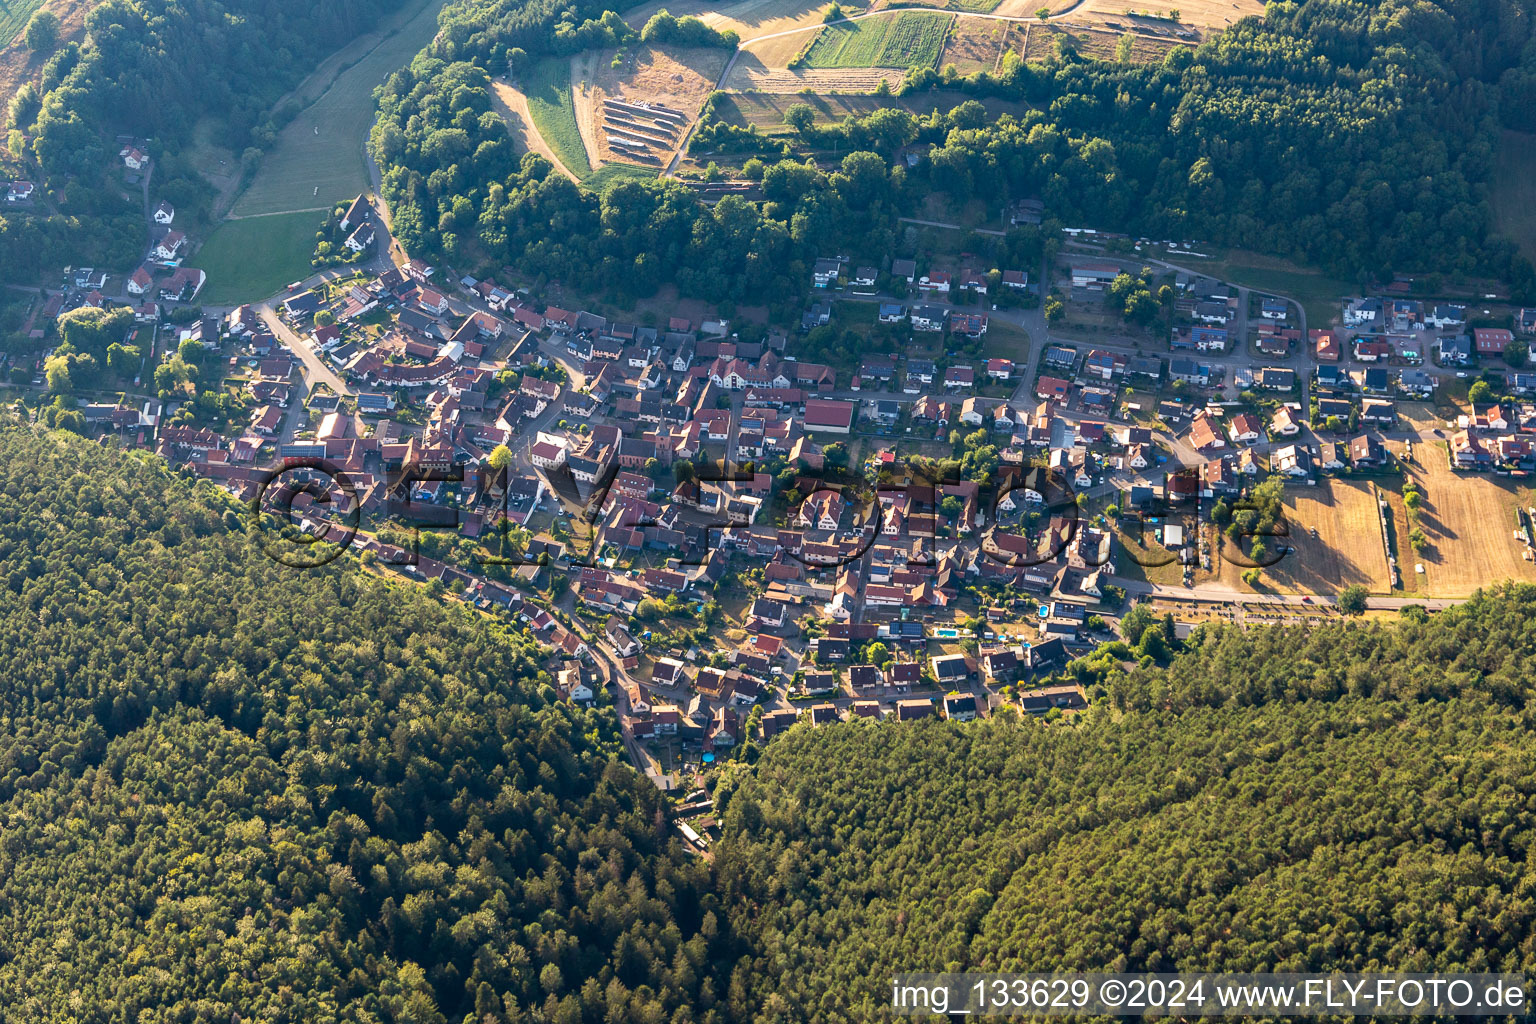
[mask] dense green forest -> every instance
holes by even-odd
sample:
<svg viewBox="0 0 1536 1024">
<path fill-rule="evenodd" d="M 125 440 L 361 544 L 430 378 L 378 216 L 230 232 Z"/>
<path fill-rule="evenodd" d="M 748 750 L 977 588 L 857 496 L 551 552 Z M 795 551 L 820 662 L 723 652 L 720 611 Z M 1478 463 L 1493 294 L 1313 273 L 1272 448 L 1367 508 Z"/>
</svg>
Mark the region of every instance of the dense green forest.
<svg viewBox="0 0 1536 1024">
<path fill-rule="evenodd" d="M 1040 65 L 1007 59 L 996 74 L 913 73 L 905 88 L 913 95 L 939 85 L 1030 102 L 1030 114 L 989 118 L 978 104 L 928 119 L 890 108 L 825 129 L 803 124 L 798 142 L 807 150 L 866 148 L 885 166 L 875 202 L 862 206 L 833 172 L 795 170 L 792 187 L 762 206 L 680 212 L 650 249 L 615 201 L 544 182 L 549 170 L 539 161 L 510 167 L 501 143 L 507 133 L 484 96 L 486 75 L 517 68 L 532 43 L 518 33 L 535 8 L 487 22 L 472 15 L 479 0 L 467 0 L 444 11 L 445 36 L 384 87 L 373 149 L 386 170 L 385 191 L 411 249 L 541 273 L 584 287 L 627 278 L 629 290 L 644 291 L 659 277 L 676 279 L 684 291 L 715 299 L 774 296 L 784 273 L 803 291 L 799 262 L 830 248 L 873 254 L 887 252 L 896 217 L 934 189 L 960 202 L 1040 194 L 1060 221 L 1167 237 L 1194 237 L 1289 255 L 1361 280 L 1407 270 L 1492 275 L 1511 280 L 1518 296 L 1536 298 L 1536 271 L 1494 230 L 1486 197 L 1498 127 L 1523 124 L 1536 62 L 1528 0 L 1315 0 L 1269 4 L 1264 19 L 1248 19 L 1194 49 L 1175 48 L 1160 65 L 1131 65 L 1085 60 L 1067 49 Z M 778 149 L 708 122 L 702 138 L 737 153 Z M 631 185 L 624 204 L 669 203 L 673 184 Z M 889 166 L 897 148 L 916 144 L 932 157 L 909 176 Z"/>
<path fill-rule="evenodd" d="M 0 428 L 0 794 L 0 1003 L 7 1017 L 37 1021 L 463 1021 L 710 1021 L 720 1016 L 709 958 L 727 938 L 704 864 L 679 852 L 658 792 L 621 760 L 611 709 L 582 710 L 557 701 L 528 636 L 412 587 L 385 585 L 352 562 L 299 573 L 264 558 L 246 538 L 244 513 L 217 490 L 180 478 L 150 454 L 122 455 L 74 436 Z"/>
</svg>

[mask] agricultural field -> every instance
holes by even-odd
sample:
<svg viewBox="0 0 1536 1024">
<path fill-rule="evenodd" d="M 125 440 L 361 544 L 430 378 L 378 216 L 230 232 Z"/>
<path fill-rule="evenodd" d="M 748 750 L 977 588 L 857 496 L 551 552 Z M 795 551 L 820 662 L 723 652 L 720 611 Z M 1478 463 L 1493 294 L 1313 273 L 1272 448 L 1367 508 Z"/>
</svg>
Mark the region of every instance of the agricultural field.
<svg viewBox="0 0 1536 1024">
<path fill-rule="evenodd" d="M 1515 241 L 1524 255 L 1536 262 L 1536 177 L 1530 170 L 1536 163 L 1536 134 L 1507 131 L 1501 136 L 1490 197 L 1493 205 L 1494 221 L 1500 228 L 1500 232 Z"/>
<path fill-rule="evenodd" d="M 490 90 L 493 107 L 506 123 L 513 139 L 517 153 L 535 152 L 546 158 L 561 173 L 575 180 L 579 180 L 578 176 L 566 168 L 533 125 L 525 94 L 504 80 L 492 80 Z"/>
<path fill-rule="evenodd" d="M 679 18 L 691 15 L 720 30 L 734 30 L 744 40 L 802 29 L 810 29 L 822 23 L 825 12 L 825 3 L 806 0 L 740 0 L 730 3 L 708 3 L 701 0 L 652 0 L 623 13 L 626 22 L 637 30 L 641 29 L 649 18 L 663 8 Z M 848 13 L 857 13 L 861 8 L 857 5 L 844 4 L 843 9 Z M 796 48 L 804 43 L 804 38 L 798 40 Z"/>
<path fill-rule="evenodd" d="M 405 65 L 434 37 L 443 0 L 427 0 L 414 14 L 391 30 L 356 43 L 355 63 L 328 63 L 334 73 L 326 85 L 312 76 L 295 93 L 303 98 L 316 91 L 318 98 L 291 121 L 265 156 L 252 182 L 235 201 L 230 213 L 237 217 L 321 209 L 370 188 L 364 147 L 376 113 L 372 91 L 392 73 Z"/>
<path fill-rule="evenodd" d="M 1044 61 L 1055 55 L 1063 41 L 1081 56 L 1104 62 L 1159 63 L 1174 46 L 1191 44 L 1177 40 L 1162 38 L 1125 30 L 1105 30 L 1070 21 L 1023 26 L 1023 31 L 1015 31 L 1010 38 L 1010 45 L 1027 61 Z"/>
<path fill-rule="evenodd" d="M 805 68 L 903 68 L 936 66 L 954 19 L 948 15 L 902 12 L 889 17 L 873 17 L 850 23 L 827 26 L 818 33 L 807 49 L 801 62 Z"/>
<path fill-rule="evenodd" d="M 813 107 L 817 124 L 836 123 L 851 115 L 862 116 L 882 107 L 897 107 L 921 116 L 936 110 L 947 112 L 961 103 L 975 98 L 955 90 L 942 90 L 904 97 L 851 94 L 730 93 L 721 100 L 716 108 L 717 116 L 728 122 L 743 126 L 756 125 L 760 132 L 770 135 L 789 131 L 784 122 L 784 112 L 793 105 L 804 104 Z M 1029 109 L 1027 104 L 989 98 L 981 101 L 992 119 L 1006 113 L 1019 116 Z"/>
<path fill-rule="evenodd" d="M 603 193 L 616 185 L 626 181 L 637 181 L 656 180 L 657 170 L 630 164 L 618 162 L 605 164 L 596 170 L 582 182 L 583 186 L 596 192 Z"/>
<path fill-rule="evenodd" d="M 0 5 L 0 40 L 5 40 L 9 43 L 18 41 L 33 13 L 44 6 L 42 0 L 8 0 Z"/>
<path fill-rule="evenodd" d="M 1010 35 L 1022 34 L 1022 29 L 1009 22 L 960 18 L 949 34 L 939 64 L 943 67 L 953 64 L 961 74 L 968 75 L 978 71 L 994 71 L 1007 47 Z"/>
<path fill-rule="evenodd" d="M 1064 15 L 1077 8 L 1084 0 L 1044 0 L 1040 2 L 1033 0 L 1001 0 L 988 7 L 967 5 L 965 9 L 1008 17 L 1036 20 L 1038 11 L 1042 7 L 1048 8 L 1052 17 Z M 948 5 L 951 0 L 923 0 L 926 4 L 943 7 Z"/>
<path fill-rule="evenodd" d="M 1134 6 L 1119 0 L 1082 0 L 1078 4 L 1065 0 L 1051 0 L 1052 15 L 1063 15 L 1085 26 L 1102 25 L 1113 30 L 1139 26 L 1171 39 L 1199 40 L 1205 32 L 1221 30 L 1243 17 L 1264 15 L 1264 4 L 1258 0 L 1194 0 Z M 1033 19 L 1041 4 L 1036 0 L 1001 0 L 992 13 Z M 1179 13 L 1176 21 L 1169 15 L 1175 10 Z M 1143 13 L 1127 14 L 1128 9 Z"/>
<path fill-rule="evenodd" d="M 1264 568 L 1261 589 L 1331 596 L 1347 585 L 1362 584 L 1374 593 L 1389 593 L 1390 577 L 1376 505 L 1368 484 L 1358 480 L 1326 479 L 1314 487 L 1287 485 L 1283 515 L 1290 535 L 1267 542 L 1272 553 L 1287 545 L 1289 552 L 1272 566 Z M 1244 568 L 1220 557 L 1220 582 L 1235 589 L 1249 589 L 1240 581 Z M 1246 565 L 1246 560 L 1229 547 L 1225 548 Z M 1244 540 L 1242 556 L 1253 540 Z"/>
<path fill-rule="evenodd" d="M 204 270 L 209 277 L 199 298 L 209 304 L 245 302 L 277 293 L 289 282 L 308 276 L 311 272 L 311 258 L 322 219 L 322 213 L 311 211 L 228 220 L 219 226 L 188 264 Z"/>
<path fill-rule="evenodd" d="M 717 82 L 729 56 L 723 49 L 638 46 L 626 52 L 616 67 L 613 53 L 573 58 L 573 70 L 582 72 L 576 94 L 578 123 L 589 154 L 595 154 L 594 165 L 614 161 L 637 163 L 658 170 L 666 166 L 683 141 L 687 124 L 692 122 Z M 662 125 L 642 116 L 632 117 L 605 109 L 606 100 L 635 104 L 657 105 L 686 114 L 686 121 L 674 127 Z M 661 140 L 644 156 L 622 153 L 609 144 L 609 136 L 614 130 L 634 132 Z"/>
<path fill-rule="evenodd" d="M 891 68 L 847 68 L 837 69 L 789 68 L 768 66 L 750 51 L 742 49 L 723 85 L 724 91 L 740 93 L 760 93 L 784 95 L 806 93 L 872 93 L 883 80 L 894 90 L 904 78 L 907 70 Z"/>
<path fill-rule="evenodd" d="M 1515 537 L 1517 507 L 1535 503 L 1529 490 L 1516 488 L 1509 480 L 1482 474 L 1461 474 L 1450 469 L 1443 444 L 1427 444 L 1417 449 L 1418 461 L 1408 465 L 1409 475 L 1425 496 L 1418 514 L 1418 524 L 1429 540 L 1428 549 L 1416 555 L 1405 549 L 1404 576 L 1414 573 L 1413 558 L 1426 567 L 1421 591 L 1434 597 L 1462 597 L 1492 583 L 1506 579 L 1536 583 L 1536 564 L 1523 559 L 1524 544 Z"/>
<path fill-rule="evenodd" d="M 524 76 L 523 92 L 533 128 L 553 152 L 561 164 L 577 178 L 586 177 L 592 170 L 577 119 L 576 108 L 571 86 L 571 64 L 566 59 L 548 59 L 539 63 Z"/>
</svg>

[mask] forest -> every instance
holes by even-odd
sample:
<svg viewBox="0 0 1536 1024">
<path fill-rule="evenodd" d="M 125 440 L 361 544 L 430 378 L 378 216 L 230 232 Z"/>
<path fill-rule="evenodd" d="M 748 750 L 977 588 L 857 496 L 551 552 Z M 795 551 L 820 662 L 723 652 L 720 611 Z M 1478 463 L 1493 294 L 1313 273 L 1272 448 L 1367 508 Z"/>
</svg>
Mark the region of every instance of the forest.
<svg viewBox="0 0 1536 1024">
<path fill-rule="evenodd" d="M 1135 65 L 1086 60 L 1065 47 L 1046 63 L 1024 63 L 1010 55 L 995 72 L 916 71 L 902 86 L 909 100 L 936 86 L 1028 102 L 1029 113 L 991 118 L 979 102 L 927 117 L 887 108 L 828 127 L 792 122 L 802 154 L 835 151 L 882 164 L 881 181 L 861 162 L 865 183 L 879 186 L 864 206 L 842 186 L 847 169 L 778 159 L 784 189 L 765 204 L 681 213 L 663 251 L 640 244 L 618 203 L 545 181 L 550 172 L 539 162 L 509 165 L 505 126 L 488 113 L 485 80 L 527 57 L 522 27 L 534 8 L 506 23 L 474 21 L 469 0 L 444 11 L 445 35 L 384 87 L 372 147 L 385 172 L 385 191 L 408 246 L 472 265 L 515 267 L 582 287 L 622 279 L 636 293 L 670 278 L 687 294 L 755 301 L 775 294 L 785 272 L 796 295 L 807 290 L 798 264 L 826 249 L 874 255 L 889 252 L 897 218 L 935 190 L 960 203 L 1039 195 L 1056 220 L 1165 238 L 1195 238 L 1285 255 L 1363 282 L 1414 271 L 1508 280 L 1519 301 L 1536 301 L 1536 270 L 1493 225 L 1487 194 L 1499 128 L 1523 126 L 1536 65 L 1529 0 L 1430 3 L 1423 0 L 1278 2 L 1195 48 L 1175 47 L 1160 65 Z M 708 103 L 702 137 L 735 153 L 761 152 L 774 160 L 777 144 L 757 144 L 747 131 L 712 120 Z M 627 185 L 626 203 L 664 204 L 677 186 L 652 182 Z M 893 164 L 898 150 L 914 146 L 928 158 L 911 171 Z M 674 246 L 698 224 L 701 244 Z M 567 16 L 562 31 L 585 31 Z"/>
<path fill-rule="evenodd" d="M 726 992 L 715 987 L 711 958 L 726 937 L 705 864 L 680 853 L 659 793 L 622 760 L 611 709 L 579 709 L 556 699 L 539 650 L 525 633 L 410 586 L 391 586 L 352 566 L 296 572 L 267 559 L 250 543 L 246 510 L 207 484 L 195 484 L 146 452 L 124 456 L 67 433 L 0 427 L 0 717 L 0 1004 L 17 1020 L 92 1022 L 131 1020 L 349 1022 L 720 1020 Z"/>
<path fill-rule="evenodd" d="M 93 1024 L 124 1020 L 707 1024 L 878 1020 L 893 970 L 966 970 L 1520 970 L 1536 956 L 1531 850 L 1536 814 L 1531 698 L 1536 676 L 1536 586 L 1503 587 L 1450 611 L 1312 628 L 1200 627 L 1180 646 L 1148 615 L 1135 649 L 1070 665 L 1093 702 L 1087 713 L 1058 721 L 1004 712 L 978 722 L 801 724 L 766 746 L 751 743 L 708 783 L 725 826 L 711 862 L 681 852 L 662 796 L 621 757 L 611 705 L 578 708 L 555 699 L 543 653 L 524 630 L 413 585 L 385 583 L 350 559 L 298 573 L 261 555 L 246 508 L 146 453 L 120 453 L 65 432 L 0 427 L 0 716 L 0 1003 L 23 1019 Z"/>
</svg>

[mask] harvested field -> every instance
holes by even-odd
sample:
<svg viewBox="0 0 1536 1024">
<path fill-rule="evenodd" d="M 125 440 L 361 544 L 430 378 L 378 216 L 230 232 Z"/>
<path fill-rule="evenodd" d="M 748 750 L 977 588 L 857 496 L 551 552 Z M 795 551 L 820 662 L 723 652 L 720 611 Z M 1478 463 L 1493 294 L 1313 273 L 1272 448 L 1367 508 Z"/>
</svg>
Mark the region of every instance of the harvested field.
<svg viewBox="0 0 1536 1024">
<path fill-rule="evenodd" d="M 1268 542 L 1272 553 L 1285 544 L 1290 552 L 1263 571 L 1263 589 L 1331 596 L 1351 584 L 1362 584 L 1374 593 L 1389 593 L 1390 578 L 1376 506 L 1367 483 L 1353 480 L 1329 479 L 1313 487 L 1294 485 L 1286 487 L 1284 518 L 1290 535 Z M 1220 557 L 1220 579 L 1223 584 L 1239 589 L 1244 568 Z M 1247 548 L 1253 540 L 1245 540 L 1240 554 L 1223 538 L 1224 552 L 1246 565 Z M 1319 536 L 1310 534 L 1315 527 Z"/>
<path fill-rule="evenodd" d="M 625 21 L 638 31 L 652 15 L 664 8 L 677 17 L 691 15 L 720 30 L 733 29 L 744 40 L 797 28 L 819 25 L 823 20 L 826 4 L 809 0 L 740 0 L 734 3 L 714 4 L 693 0 L 653 0 L 624 13 Z M 860 8 L 844 6 L 846 11 L 855 12 Z M 802 38 L 796 46 L 805 42 Z"/>
<path fill-rule="evenodd" d="M 961 103 L 975 98 L 954 90 L 943 90 L 904 97 L 851 94 L 730 93 L 717 108 L 717 114 L 722 120 L 743 126 L 754 124 L 765 134 L 787 131 L 782 115 L 790 106 L 803 103 L 811 106 L 816 112 L 816 122 L 822 124 L 838 122 L 850 115 L 864 115 L 883 107 L 897 107 L 921 116 L 936 110 L 946 113 Z M 990 117 L 995 118 L 1005 113 L 1020 116 L 1029 109 L 1027 104 L 991 98 L 981 100 Z"/>
<path fill-rule="evenodd" d="M 1429 539 L 1429 547 L 1416 558 L 1426 568 L 1421 591 L 1434 597 L 1462 597 L 1493 583 L 1508 579 L 1536 583 L 1536 564 L 1521 558 L 1526 546 L 1514 536 L 1517 525 L 1516 510 L 1528 497 L 1506 478 L 1451 471 L 1443 445 L 1427 444 L 1416 452 L 1419 461 L 1408 465 L 1410 479 L 1417 483 L 1425 499 L 1419 511 L 1419 525 Z M 1405 576 L 1414 572 L 1411 560 L 1405 566 Z"/>
<path fill-rule="evenodd" d="M 1263 16 L 1264 4 L 1255 0 L 1196 0 L 1192 2 L 1171 2 L 1167 5 L 1150 5 L 1136 8 L 1163 16 L 1176 9 L 1179 13 L 1178 22 L 1168 18 L 1126 14 L 1127 5 L 1119 0 L 1084 0 L 1079 4 L 1052 1 L 1053 13 L 1071 12 L 1067 17 L 1085 24 L 1119 23 L 1122 27 L 1141 26 L 1169 38 L 1199 39 L 1204 31 L 1218 31 L 1248 15 Z M 995 9 L 996 14 L 1033 18 L 1040 4 L 1031 0 L 1003 0 Z"/>
<path fill-rule="evenodd" d="M 1077 8 L 1083 0 L 1046 0 L 1042 3 L 1035 0 L 1003 0 L 994 5 L 990 13 L 1005 17 L 1024 18 L 1035 22 L 1039 8 L 1043 6 L 1049 9 L 1053 17 L 1063 15 Z M 924 0 L 927 2 L 942 6 L 948 0 Z"/>
<path fill-rule="evenodd" d="M 578 117 L 590 152 L 596 154 L 597 162 L 618 161 L 656 168 L 665 167 L 682 144 L 688 130 L 724 68 L 729 55 L 721 49 L 639 46 L 630 51 L 615 69 L 612 54 L 602 54 L 592 75 L 578 90 Z M 646 105 L 682 113 L 681 119 L 657 115 L 615 104 Z M 632 139 L 638 148 L 628 151 L 612 144 L 612 139 Z"/>
<path fill-rule="evenodd" d="M 873 93 L 883 79 L 892 89 L 896 88 L 905 76 L 905 70 L 884 68 L 798 69 L 768 68 L 749 51 L 741 51 L 723 86 L 726 91 L 792 94 L 808 90 L 815 93 Z"/>
<path fill-rule="evenodd" d="M 938 64 L 943 67 L 953 63 L 959 72 L 967 75 L 980 70 L 992 71 L 996 68 L 1005 49 L 1009 35 L 1022 34 L 1012 23 L 977 19 L 959 18 L 950 33 Z"/>
<path fill-rule="evenodd" d="M 1198 35 L 1192 40 L 1162 38 L 1124 30 L 1105 30 L 1084 26 L 1072 20 L 1029 26 L 1027 32 L 1015 32 L 1010 37 L 1010 45 L 1017 50 L 1025 60 L 1044 61 L 1055 54 L 1060 40 L 1064 39 L 1082 56 L 1106 62 L 1121 61 L 1123 41 L 1129 39 L 1130 61 L 1134 63 L 1158 63 L 1174 46 L 1191 45 L 1198 40 Z"/>
<path fill-rule="evenodd" d="M 803 63 L 806 68 L 903 68 L 936 66 L 954 17 L 947 15 L 906 12 L 825 27 L 818 33 L 806 52 Z"/>
</svg>

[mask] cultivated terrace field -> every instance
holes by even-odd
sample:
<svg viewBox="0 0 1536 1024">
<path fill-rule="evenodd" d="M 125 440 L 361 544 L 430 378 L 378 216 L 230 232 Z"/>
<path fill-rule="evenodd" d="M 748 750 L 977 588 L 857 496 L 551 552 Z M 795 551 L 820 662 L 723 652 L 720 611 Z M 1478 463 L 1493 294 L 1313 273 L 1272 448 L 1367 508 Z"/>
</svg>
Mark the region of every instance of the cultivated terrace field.
<svg viewBox="0 0 1536 1024">
<path fill-rule="evenodd" d="M 592 169 L 577 120 L 576 108 L 571 86 L 570 62 L 562 59 L 551 59 L 540 63 L 525 75 L 522 84 L 533 126 L 565 167 L 579 177 L 590 174 Z"/>
<path fill-rule="evenodd" d="M 953 20 L 953 16 L 921 13 L 902 13 L 889 17 L 866 18 L 856 22 L 828 26 L 819 32 L 798 63 L 810 68 L 909 67 L 933 67 L 937 63 Z"/>
<path fill-rule="evenodd" d="M 800 67 L 790 68 L 770 66 L 746 49 L 739 53 L 724 84 L 727 91 L 774 94 L 778 95 L 805 94 L 807 98 L 825 96 L 836 93 L 867 93 L 875 91 L 883 80 L 891 88 L 895 88 L 905 76 L 905 69 L 876 67 L 814 68 Z"/>
</svg>

